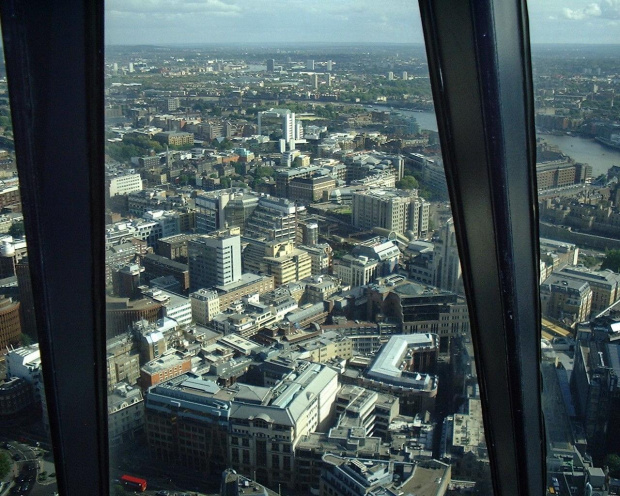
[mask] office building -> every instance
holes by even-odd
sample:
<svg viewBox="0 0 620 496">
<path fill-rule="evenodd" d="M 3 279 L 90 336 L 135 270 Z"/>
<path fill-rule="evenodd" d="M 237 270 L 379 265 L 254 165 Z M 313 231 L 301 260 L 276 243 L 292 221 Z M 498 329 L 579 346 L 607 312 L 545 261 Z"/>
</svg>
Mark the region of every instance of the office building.
<svg viewBox="0 0 620 496">
<path fill-rule="evenodd" d="M 240 281 L 242 272 L 240 236 L 236 230 L 237 234 L 233 234 L 229 231 L 225 231 L 209 236 L 205 235 L 188 242 L 188 251 L 190 282 L 191 287 L 194 291 L 203 288 L 210 288 L 216 286 L 221 286 Z"/>
<path fill-rule="evenodd" d="M 320 496 L 371 496 L 413 494 L 420 494 L 438 496 L 444 496 L 448 490 L 451 479 L 451 465 L 435 460 L 396 463 L 388 460 L 369 460 L 354 458 L 344 458 L 335 454 L 325 453 L 322 458 L 324 464 L 320 482 Z"/>
<path fill-rule="evenodd" d="M 193 320 L 197 323 L 203 325 L 207 325 L 217 315 L 221 312 L 220 307 L 220 302 L 218 293 L 214 290 L 204 289 L 200 289 L 190 294 L 191 310 Z"/>
<path fill-rule="evenodd" d="M 276 287 L 289 282 L 298 281 L 311 275 L 312 266 L 312 262 L 309 254 L 302 249 L 296 248 L 293 242 L 289 241 L 272 241 L 264 245 L 265 250 L 261 262 L 262 271 L 274 277 L 274 283 Z"/>
<path fill-rule="evenodd" d="M 379 267 L 379 261 L 372 260 L 365 256 L 355 256 L 347 254 L 343 257 L 334 261 L 333 266 L 334 274 L 341 279 L 343 285 L 352 286 L 350 287 L 364 286 L 372 282 L 378 277 Z"/>
<path fill-rule="evenodd" d="M 108 395 L 108 427 L 109 443 L 111 447 L 118 446 L 124 442 L 133 440 L 139 434 L 143 432 L 144 428 L 144 401 L 142 393 L 139 388 L 131 386 L 127 384 L 119 384 L 114 389 L 112 393 Z"/>
<path fill-rule="evenodd" d="M 464 299 L 454 293 L 423 285 L 406 279 L 398 274 L 378 280 L 377 284 L 369 286 L 365 295 L 368 301 L 367 306 L 368 311 L 365 316 L 366 320 L 375 321 L 379 314 L 399 324 L 402 333 L 432 333 L 438 336 L 441 351 L 446 353 L 449 349 L 450 339 L 461 334 L 469 331 L 469 318 L 467 306 Z"/>
<path fill-rule="evenodd" d="M 258 240 L 275 241 L 295 241 L 297 230 L 297 219 L 298 213 L 306 209 L 299 206 L 294 202 L 283 198 L 261 197 L 256 208 L 248 220 L 244 234 L 245 237 Z"/>
<path fill-rule="evenodd" d="M 333 251 L 331 247 L 328 243 L 317 243 L 309 246 L 305 245 L 299 245 L 298 248 L 306 252 L 310 256 L 311 262 L 311 271 L 312 275 L 328 274 L 332 267 Z"/>
<path fill-rule="evenodd" d="M 189 276 L 189 269 L 188 265 L 168 258 L 151 253 L 149 253 L 141 257 L 141 262 L 145 270 L 144 277 L 149 283 L 157 278 L 171 276 L 179 283 L 181 292 L 186 292 L 189 288 L 190 281 Z"/>
<path fill-rule="evenodd" d="M 542 315 L 562 322 L 569 326 L 573 326 L 580 322 L 584 322 L 590 318 L 593 293 L 589 283 L 581 279 L 572 278 L 565 275 L 552 273 L 543 283 L 540 287 L 541 310 Z"/>
<path fill-rule="evenodd" d="M 275 70 L 275 60 L 273 59 L 267 59 L 266 66 L 267 64 L 267 71 L 270 72 L 274 72 Z"/>
<path fill-rule="evenodd" d="M 408 191 L 387 188 L 383 189 L 353 192 L 352 219 L 353 225 L 358 228 L 370 230 L 376 227 L 384 228 L 402 234 L 406 234 L 412 239 L 425 238 L 428 233 L 428 228 L 430 204 L 423 199 L 418 197 L 417 191 Z"/>
<path fill-rule="evenodd" d="M 567 266 L 554 273 L 564 277 L 568 277 L 577 280 L 583 281 L 588 283 L 592 292 L 591 314 L 595 316 L 609 307 L 620 299 L 620 275 L 610 270 L 598 271 L 588 269 L 584 267 L 569 267 Z"/>
<path fill-rule="evenodd" d="M 441 289 L 459 294 L 464 294 L 462 274 L 453 220 L 449 219 L 439 232 L 433 239 L 434 244 L 432 264 L 433 278 L 432 284 Z"/>
<path fill-rule="evenodd" d="M 336 180 L 330 176 L 315 176 L 306 178 L 296 178 L 290 181 L 288 188 L 288 198 L 304 204 L 308 204 L 329 198 L 329 193 L 336 188 Z"/>
<path fill-rule="evenodd" d="M 282 139 L 290 149 L 294 149 L 294 141 L 301 138 L 296 133 L 297 129 L 295 115 L 296 114 L 287 109 L 276 109 L 272 108 L 271 110 L 258 112 L 258 135 L 268 135 L 274 133 Z"/>
<path fill-rule="evenodd" d="M 222 388 L 212 381 L 198 378 L 187 374 L 150 389 L 147 396 L 146 413 L 147 437 L 151 451 L 159 460 L 179 463 L 209 473 L 223 466 L 229 466 L 238 473 L 253 477 L 271 487 L 283 486 L 294 489 L 296 481 L 294 452 L 302 437 L 330 424 L 333 417 L 333 407 L 339 386 L 337 372 L 323 365 L 300 361 L 292 363 L 290 367 L 279 367 L 277 362 L 268 361 L 258 366 L 257 375 L 268 378 L 259 385 L 251 385 L 238 382 L 231 386 Z"/>
<path fill-rule="evenodd" d="M 182 353 L 171 351 L 145 364 L 141 369 L 140 382 L 140 386 L 145 389 L 174 378 L 191 371 L 191 357 Z"/>
<path fill-rule="evenodd" d="M 20 342 L 22 330 L 21 326 L 20 309 L 20 302 L 15 302 L 9 297 L 0 294 L 0 349 L 5 349 L 12 345 L 16 345 Z"/>
<path fill-rule="evenodd" d="M 143 295 L 162 305 L 163 317 L 174 320 L 179 325 L 185 326 L 191 323 L 192 319 L 192 310 L 190 300 L 187 298 L 171 292 L 155 288 L 153 289 L 149 289 L 143 292 Z"/>
<path fill-rule="evenodd" d="M 127 195 L 134 192 L 142 191 L 143 187 L 142 180 L 140 174 L 126 174 L 108 178 L 107 183 L 108 188 L 107 192 L 110 198 L 119 195 Z"/>
</svg>

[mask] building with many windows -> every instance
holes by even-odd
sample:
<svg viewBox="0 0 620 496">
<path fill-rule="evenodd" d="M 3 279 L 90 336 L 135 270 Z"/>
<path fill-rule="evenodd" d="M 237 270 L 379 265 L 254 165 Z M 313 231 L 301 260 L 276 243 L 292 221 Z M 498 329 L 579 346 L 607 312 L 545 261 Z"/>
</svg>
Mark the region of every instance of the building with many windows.
<svg viewBox="0 0 620 496">
<path fill-rule="evenodd" d="M 406 191 L 387 188 L 383 189 L 353 192 L 352 223 L 357 228 L 370 230 L 376 227 L 384 228 L 402 234 L 408 234 L 412 239 L 425 238 L 428 233 L 428 228 L 430 204 L 418 196 L 416 191 Z"/>
<path fill-rule="evenodd" d="M 218 292 L 214 290 L 201 288 L 190 294 L 191 310 L 192 317 L 195 322 L 202 325 L 207 325 L 214 317 L 220 313 L 220 302 Z"/>
<path fill-rule="evenodd" d="M 238 229 L 230 229 L 211 235 L 205 235 L 188 242 L 188 251 L 190 283 L 192 289 L 210 288 L 237 282 L 241 279 L 242 270 L 240 237 Z"/>
<path fill-rule="evenodd" d="M 127 195 L 134 192 L 140 191 L 144 188 L 140 174 L 125 174 L 108 178 L 108 194 L 110 198 L 119 195 Z"/>
</svg>

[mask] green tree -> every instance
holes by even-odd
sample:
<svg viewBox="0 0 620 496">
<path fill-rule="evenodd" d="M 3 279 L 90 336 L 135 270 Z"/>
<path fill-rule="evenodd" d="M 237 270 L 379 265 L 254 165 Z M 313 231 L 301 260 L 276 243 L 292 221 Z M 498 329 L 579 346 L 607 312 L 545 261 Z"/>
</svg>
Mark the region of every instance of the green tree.
<svg viewBox="0 0 620 496">
<path fill-rule="evenodd" d="M 609 467 L 610 475 L 615 478 L 620 477 L 620 455 L 613 453 L 615 454 L 609 454 L 606 456 L 604 464 Z"/>
<path fill-rule="evenodd" d="M 410 175 L 405 175 L 402 179 L 396 182 L 396 187 L 400 189 L 409 190 L 415 189 L 418 188 L 419 184 L 415 177 Z"/>
<path fill-rule="evenodd" d="M 10 226 L 8 233 L 9 234 L 15 238 L 23 236 L 25 234 L 24 225 L 23 221 L 19 221 L 14 223 Z"/>
<path fill-rule="evenodd" d="M 606 253 L 606 255 L 601 266 L 601 270 L 610 269 L 618 274 L 620 271 L 620 250 L 611 250 Z"/>
<path fill-rule="evenodd" d="M 22 333 L 20 335 L 20 342 L 21 342 L 23 346 L 28 346 L 32 344 L 33 342 L 32 338 L 29 335 Z"/>
<path fill-rule="evenodd" d="M 0 452 L 0 479 L 2 479 L 8 474 L 12 467 L 12 463 L 7 453 L 6 452 L 2 452 L 1 454 Z"/>
</svg>

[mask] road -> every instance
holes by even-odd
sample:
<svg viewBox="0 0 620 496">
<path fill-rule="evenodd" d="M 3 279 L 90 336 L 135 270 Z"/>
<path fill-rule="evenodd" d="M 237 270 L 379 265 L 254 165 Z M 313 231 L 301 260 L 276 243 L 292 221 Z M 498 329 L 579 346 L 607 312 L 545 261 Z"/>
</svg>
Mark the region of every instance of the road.
<svg viewBox="0 0 620 496">
<path fill-rule="evenodd" d="M 13 472 L 14 477 L 7 493 L 8 495 L 16 494 L 34 496 L 53 496 L 57 491 L 57 486 L 55 477 L 48 477 L 52 474 L 56 474 L 51 453 L 37 446 L 35 443 L 29 444 L 12 439 L 8 437 L 2 436 L 0 438 L 3 448 L 9 452 L 14 461 Z M 39 482 L 38 478 L 41 473 L 45 473 L 47 477 Z M 18 490 L 20 486 L 23 490 Z M 23 487 L 27 485 L 27 489 Z"/>
</svg>

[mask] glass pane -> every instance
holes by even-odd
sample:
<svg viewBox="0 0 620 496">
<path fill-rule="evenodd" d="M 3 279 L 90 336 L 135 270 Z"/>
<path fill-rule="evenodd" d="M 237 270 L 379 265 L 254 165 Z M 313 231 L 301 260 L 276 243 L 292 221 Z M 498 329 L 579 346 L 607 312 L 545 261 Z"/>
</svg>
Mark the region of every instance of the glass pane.
<svg viewBox="0 0 620 496">
<path fill-rule="evenodd" d="M 426 483 L 431 491 L 492 493 L 473 349 L 420 25 L 415 5 L 366 6 L 350 17 L 340 6 L 319 7 L 316 1 L 285 14 L 276 2 L 255 7 L 210 2 L 209 12 L 184 10 L 166 13 L 116 2 L 107 4 L 106 95 L 108 205 L 107 248 L 109 416 L 113 490 L 142 489 L 212 492 L 259 484 L 279 493 L 341 494 L 343 481 L 363 477 L 369 486 L 413 493 L 417 485 Z M 289 43 L 290 15 L 303 21 L 303 43 Z M 359 34 L 379 20 L 388 32 L 361 42 Z M 203 21 L 192 36 L 194 22 L 216 18 L 206 33 Z"/>
<path fill-rule="evenodd" d="M 37 327 L 34 312 L 34 301 L 38 292 L 31 286 L 27 247 L 20 195 L 20 185 L 17 173 L 19 165 L 16 161 L 4 57 L 3 52 L 0 57 L 0 277 L 0 493 L 23 494 L 32 491 L 36 494 L 52 496 L 57 489 L 43 380 L 43 370 L 39 353 Z"/>
<path fill-rule="evenodd" d="M 618 27 L 606 5 L 573 3 L 556 7 L 542 2 L 530 2 L 537 137 L 537 172 L 540 218 L 541 272 L 543 408 L 546 422 L 548 494 L 614 494 L 618 488 L 620 444 L 617 429 L 617 376 L 620 371 L 616 301 L 620 298 L 618 290 L 620 280 L 618 258 L 620 238 L 616 220 L 618 213 L 617 179 L 620 162 L 620 115 L 614 103 L 620 57 L 617 47 L 603 44 L 617 39 Z"/>
</svg>

